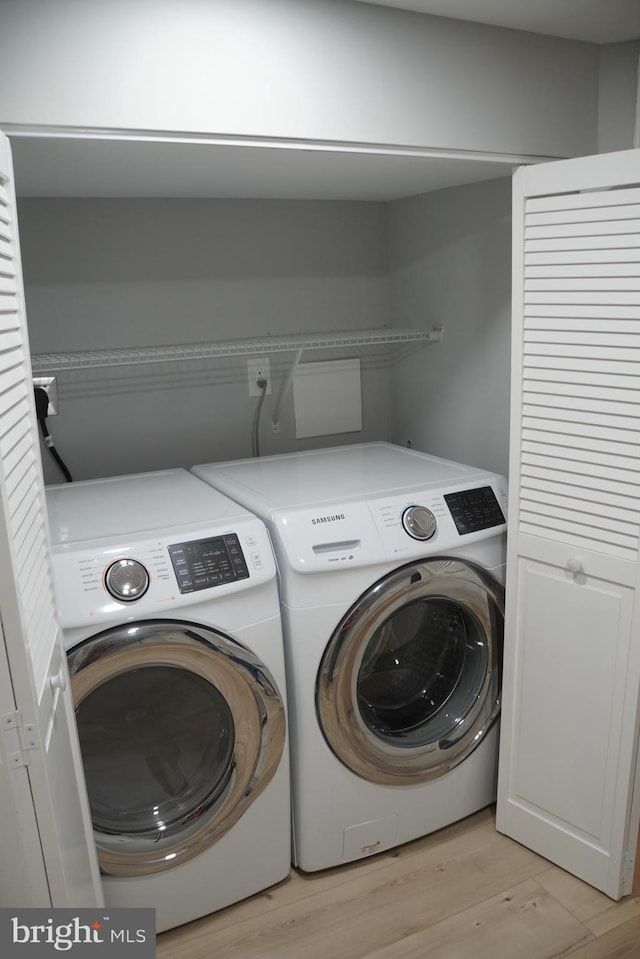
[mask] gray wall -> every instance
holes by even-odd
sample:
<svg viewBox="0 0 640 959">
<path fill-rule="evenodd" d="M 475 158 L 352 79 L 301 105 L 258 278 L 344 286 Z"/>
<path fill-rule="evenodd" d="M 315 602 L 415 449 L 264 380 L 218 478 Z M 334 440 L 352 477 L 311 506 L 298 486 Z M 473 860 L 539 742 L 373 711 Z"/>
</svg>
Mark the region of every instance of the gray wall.
<svg viewBox="0 0 640 959">
<path fill-rule="evenodd" d="M 600 48 L 598 128 L 598 152 L 603 153 L 629 149 L 634 146 L 634 131 L 640 116 L 640 110 L 638 105 L 640 42 L 639 38 L 637 41 L 605 45 Z"/>
<path fill-rule="evenodd" d="M 31 353 L 198 342 L 256 335 L 380 327 L 389 322 L 385 205 L 372 203 L 217 200 L 19 200 L 20 231 Z M 251 427 L 257 400 L 249 398 L 246 358 L 88 370 L 57 374 L 61 413 L 48 422 L 57 445 L 76 480 L 251 455 Z M 281 378 L 286 374 L 292 354 L 271 355 L 273 392 L 264 403 L 261 433 L 263 453 L 390 437 L 389 356 L 374 351 L 362 355 L 363 432 L 296 441 L 291 394 L 284 405 L 279 434 L 274 434 L 269 425 Z M 44 452 L 46 481 L 60 482 L 61 474 Z M 303 360 L 329 359 L 354 353 L 325 351 L 305 354 Z"/>
<path fill-rule="evenodd" d="M 508 466 L 509 381 L 510 351 L 511 181 L 507 178 L 433 193 L 389 205 L 389 264 L 394 324 L 414 326 L 418 316 L 421 324 L 444 326 L 444 338 L 442 344 L 408 352 L 392 370 L 393 440 L 434 454 L 507 474 Z"/>
<path fill-rule="evenodd" d="M 349 141 L 548 156 L 572 156 L 596 151 L 598 51 L 597 45 L 341 0 L 124 0 L 3 0 L 0 39 L 0 124 L 26 124 Z"/>
<path fill-rule="evenodd" d="M 388 204 L 331 202 L 209 200 L 21 200 L 19 206 L 31 352 L 195 342 L 230 337 L 395 325 L 424 328 L 444 325 L 444 342 L 416 347 L 390 355 L 368 350 L 359 353 L 363 366 L 363 432 L 295 440 L 291 394 L 284 405 L 280 433 L 272 433 L 269 418 L 292 355 L 271 354 L 274 393 L 265 401 L 261 432 L 263 454 L 387 438 L 446 457 L 507 472 L 510 314 L 510 180 L 504 179 L 436 192 Z M 77 479 L 251 455 L 251 427 L 256 401 L 248 396 L 246 359 L 58 373 L 61 414 L 49 420 L 57 446 Z M 46 481 L 60 482 L 60 474 L 45 452 Z M 336 352 L 305 354 L 309 361 L 348 354 Z"/>
</svg>

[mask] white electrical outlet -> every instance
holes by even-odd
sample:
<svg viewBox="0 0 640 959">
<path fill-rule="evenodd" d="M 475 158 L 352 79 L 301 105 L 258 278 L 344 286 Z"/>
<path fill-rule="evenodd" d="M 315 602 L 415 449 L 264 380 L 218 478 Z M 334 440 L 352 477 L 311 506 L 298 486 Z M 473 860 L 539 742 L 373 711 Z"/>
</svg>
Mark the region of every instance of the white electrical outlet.
<svg viewBox="0 0 640 959">
<path fill-rule="evenodd" d="M 57 415 L 59 410 L 57 387 L 56 377 L 52 376 L 42 377 L 33 377 L 33 386 L 43 388 L 47 394 L 49 399 L 48 416 Z"/>
<path fill-rule="evenodd" d="M 257 385 L 257 380 L 267 380 L 266 394 L 270 395 L 272 392 L 270 369 L 270 359 L 267 357 L 254 357 L 247 361 L 249 389 L 249 396 L 256 397 L 262 395 L 262 388 Z"/>
</svg>

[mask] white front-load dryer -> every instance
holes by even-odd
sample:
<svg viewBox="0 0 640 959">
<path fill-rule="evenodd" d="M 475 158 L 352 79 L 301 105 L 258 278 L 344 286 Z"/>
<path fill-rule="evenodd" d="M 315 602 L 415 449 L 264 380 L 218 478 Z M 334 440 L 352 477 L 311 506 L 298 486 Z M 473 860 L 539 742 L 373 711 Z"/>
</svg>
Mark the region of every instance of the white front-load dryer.
<svg viewBox="0 0 640 959">
<path fill-rule="evenodd" d="M 55 587 L 67 657 L 95 839 L 107 906 L 155 907 L 158 932 L 210 913 L 279 882 L 288 875 L 291 860 L 289 771 L 282 630 L 273 556 L 264 523 L 184 470 L 170 470 L 48 487 L 47 492 Z"/>
<path fill-rule="evenodd" d="M 498 475 L 382 442 L 194 467 L 194 473 L 262 517 L 270 531 L 278 563 L 285 643 L 291 743 L 294 861 L 302 870 L 313 871 L 364 857 L 427 834 L 483 808 L 495 800 L 504 608 L 503 597 L 507 495 L 506 481 Z"/>
</svg>

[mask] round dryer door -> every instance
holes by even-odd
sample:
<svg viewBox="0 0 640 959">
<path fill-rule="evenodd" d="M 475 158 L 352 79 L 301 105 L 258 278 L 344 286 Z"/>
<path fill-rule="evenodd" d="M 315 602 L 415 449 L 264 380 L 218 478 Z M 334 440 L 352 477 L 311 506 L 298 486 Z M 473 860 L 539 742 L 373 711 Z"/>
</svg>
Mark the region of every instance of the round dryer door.
<svg viewBox="0 0 640 959">
<path fill-rule="evenodd" d="M 424 782 L 443 775 L 465 759 L 478 746 L 499 714 L 504 616 L 504 589 L 479 566 L 465 561 L 444 557 L 414 562 L 379 580 L 355 603 L 336 628 L 325 651 L 318 674 L 316 692 L 317 715 L 327 742 L 338 758 L 354 772 L 373 783 L 408 784 Z"/>
<path fill-rule="evenodd" d="M 258 658 L 228 636 L 188 622 L 155 620 L 129 624 L 104 631 L 69 652 L 68 658 L 81 750 L 99 863 L 103 873 L 118 876 L 145 875 L 173 867 L 197 855 L 227 832 L 262 791 L 278 769 L 285 743 L 285 710 L 274 680 Z"/>
</svg>

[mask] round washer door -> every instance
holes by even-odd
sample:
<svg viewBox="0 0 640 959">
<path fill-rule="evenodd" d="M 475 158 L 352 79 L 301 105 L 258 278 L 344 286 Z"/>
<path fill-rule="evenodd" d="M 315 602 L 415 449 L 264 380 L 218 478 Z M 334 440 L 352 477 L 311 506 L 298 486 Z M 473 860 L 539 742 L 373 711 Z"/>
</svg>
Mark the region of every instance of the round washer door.
<svg viewBox="0 0 640 959">
<path fill-rule="evenodd" d="M 504 591 L 482 568 L 470 562 L 444 557 L 412 562 L 381 579 L 363 594 L 339 623 L 326 648 L 317 677 L 315 706 L 324 737 L 336 756 L 354 772 L 370 782 L 401 785 L 424 782 L 443 775 L 465 759 L 478 746 L 499 714 L 504 616 Z"/>
<path fill-rule="evenodd" d="M 155 620 L 127 624 L 101 632 L 69 652 L 68 661 L 81 750 L 99 863 L 103 873 L 118 876 L 146 875 L 171 868 L 196 856 L 227 832 L 268 784 L 280 764 L 285 742 L 285 711 L 275 680 L 255 655 L 228 636 L 201 625 L 177 621 Z"/>
</svg>

